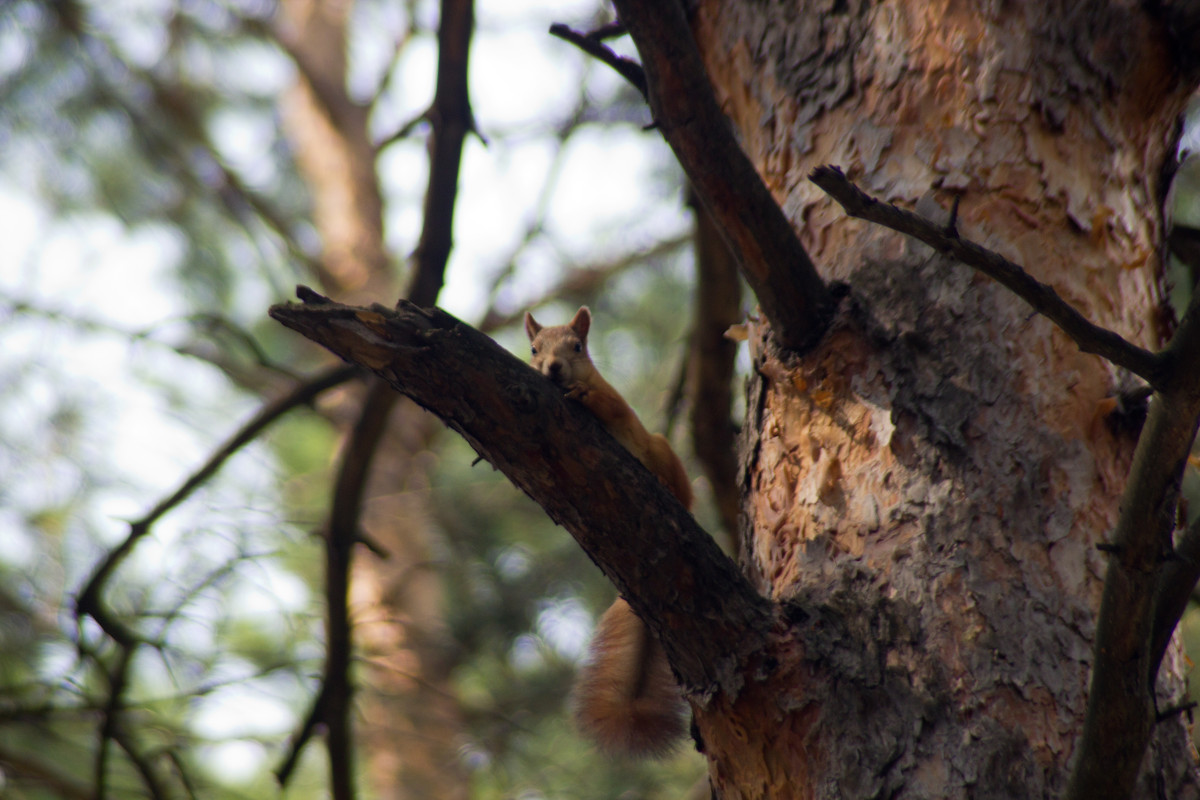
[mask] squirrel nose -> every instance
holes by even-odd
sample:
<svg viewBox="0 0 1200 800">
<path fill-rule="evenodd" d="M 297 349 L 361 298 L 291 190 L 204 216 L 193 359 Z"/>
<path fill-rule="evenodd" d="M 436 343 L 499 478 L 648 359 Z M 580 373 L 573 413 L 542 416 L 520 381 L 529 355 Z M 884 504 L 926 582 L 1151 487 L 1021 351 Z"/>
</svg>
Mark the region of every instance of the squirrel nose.
<svg viewBox="0 0 1200 800">
<path fill-rule="evenodd" d="M 557 361 L 553 361 L 548 366 L 548 374 L 552 379 L 558 377 L 562 370 L 562 364 Z"/>
</svg>

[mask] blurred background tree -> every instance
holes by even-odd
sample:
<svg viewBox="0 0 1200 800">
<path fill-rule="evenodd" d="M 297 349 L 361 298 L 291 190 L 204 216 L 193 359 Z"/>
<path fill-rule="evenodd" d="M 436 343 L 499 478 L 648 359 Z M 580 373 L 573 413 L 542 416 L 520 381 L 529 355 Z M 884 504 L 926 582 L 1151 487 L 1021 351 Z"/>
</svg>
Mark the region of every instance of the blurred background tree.
<svg viewBox="0 0 1200 800">
<path fill-rule="evenodd" d="M 689 339 L 686 301 L 693 265 L 682 178 L 638 94 L 616 75 L 545 32 L 552 21 L 590 28 L 612 19 L 605 3 L 422 2 L 10 2 L 0 9 L 0 307 L 0 516 L 0 792 L 9 797 L 260 797 L 285 781 L 289 797 L 679 797 L 704 770 L 698 754 L 638 765 L 602 760 L 571 731 L 565 702 L 596 611 L 611 602 L 613 590 L 545 514 L 421 413 L 267 320 L 264 310 L 305 282 L 343 301 L 390 304 L 402 295 L 443 306 L 524 352 L 519 312 L 541 306 L 549 322 L 588 302 L 599 320 L 593 355 L 654 428 L 678 421 Z M 711 531 L 721 527 L 711 501 L 700 509 Z"/>
</svg>

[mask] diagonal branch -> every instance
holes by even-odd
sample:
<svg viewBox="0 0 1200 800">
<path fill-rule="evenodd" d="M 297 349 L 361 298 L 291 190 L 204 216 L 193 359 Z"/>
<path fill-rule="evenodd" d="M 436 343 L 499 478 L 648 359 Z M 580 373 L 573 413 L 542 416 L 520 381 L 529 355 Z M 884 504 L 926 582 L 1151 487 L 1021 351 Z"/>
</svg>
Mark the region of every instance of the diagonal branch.
<svg viewBox="0 0 1200 800">
<path fill-rule="evenodd" d="M 301 384 L 287 394 L 266 404 L 170 495 L 162 500 L 139 519 L 131 522 L 128 536 L 98 564 L 76 599 L 76 616 L 90 615 L 110 637 L 123 646 L 136 644 L 137 636 L 113 616 L 102 599 L 108 579 L 141 538 L 147 534 L 155 522 L 182 502 L 214 475 L 229 458 L 254 439 L 269 425 L 295 407 L 309 403 L 319 394 L 354 377 L 359 371 L 352 366 L 337 366 Z"/>
<path fill-rule="evenodd" d="M 561 23 L 554 23 L 549 29 L 550 34 L 574 45 L 586 53 L 609 66 L 629 82 L 644 98 L 649 99 L 645 73 L 641 66 L 634 61 L 619 55 L 603 43 L 603 30 L 587 34 L 582 34 Z"/>
<path fill-rule="evenodd" d="M 1190 529 L 1180 544 L 1182 552 L 1173 554 L 1171 538 L 1179 499 L 1180 483 L 1200 417 L 1200 295 L 1193 296 L 1190 308 L 1164 351 L 1163 388 L 1154 395 L 1135 451 L 1116 529 L 1106 550 L 1110 553 L 1096 632 L 1094 658 L 1087 711 L 1066 796 L 1067 800 L 1114 800 L 1131 796 L 1154 723 L 1154 688 L 1163 640 L 1178 621 L 1177 587 L 1166 584 L 1190 579 L 1186 573 L 1195 566 L 1170 567 L 1175 560 L 1194 561 L 1197 541 Z"/>
<path fill-rule="evenodd" d="M 324 722 L 326 705 L 326 683 L 323 677 L 316 696 L 313 700 L 308 713 L 304 718 L 299 728 L 291 738 L 287 752 L 280 764 L 274 771 L 274 776 L 279 787 L 286 787 L 298 763 L 304 748 L 311 739 L 318 726 Z"/>
<path fill-rule="evenodd" d="M 729 123 L 716 100 L 680 2 L 614 1 L 621 22 L 627 29 L 640 53 L 653 120 L 674 152 L 702 203 L 707 207 L 755 295 L 781 346 L 800 352 L 816 343 L 827 329 L 835 302 L 779 205 L 734 136 Z"/>
<path fill-rule="evenodd" d="M 848 215 L 881 225 L 916 238 L 933 248 L 991 277 L 1019 296 L 1066 333 L 1084 352 L 1096 354 L 1144 379 L 1153 387 L 1160 389 L 1165 378 L 1163 357 L 1135 345 L 1114 332 L 1091 323 L 1078 311 L 1058 295 L 1053 288 L 1034 279 L 1022 267 L 983 247 L 959 236 L 954 225 L 940 226 L 916 214 L 876 200 L 852 184 L 837 167 L 826 166 L 814 169 L 809 178 L 840 204 Z"/>
<path fill-rule="evenodd" d="M 719 689 L 735 690 L 736 666 L 762 647 L 771 616 L 768 602 L 758 596 L 734 565 L 654 476 L 612 438 L 596 419 L 577 404 L 566 400 L 554 385 L 474 329 L 437 309 L 424 310 L 403 301 L 395 311 L 379 306 L 357 308 L 329 302 L 310 291 L 300 293 L 307 304 L 273 306 L 271 316 L 342 356 L 369 369 L 444 421 L 539 504 L 575 538 L 658 635 L 686 691 L 699 698 Z"/>
<path fill-rule="evenodd" d="M 1180 536 L 1175 548 L 1174 555 L 1167 563 L 1160 574 L 1155 596 L 1155 621 L 1151 639 L 1152 668 L 1151 673 L 1156 675 L 1174 631 L 1200 579 L 1200 517 L 1196 518 Z"/>
<path fill-rule="evenodd" d="M 326 528 L 326 571 L 325 594 L 327 621 L 326 661 L 317 698 L 275 776 L 282 787 L 288 781 L 298 755 L 310 739 L 316 722 L 324 722 L 331 770 L 331 793 L 335 799 L 354 797 L 351 717 L 353 689 L 349 672 L 354 647 L 348 603 L 352 546 L 358 538 L 366 481 L 398 396 L 382 381 L 372 380 L 339 465 L 329 519 Z M 435 96 L 427 116 L 432 128 L 429 140 L 430 165 L 421 235 L 412 260 L 413 270 L 406 294 L 415 302 L 432 306 L 440 291 L 452 245 L 453 224 L 463 146 L 467 135 L 475 130 L 467 83 L 469 49 L 474 27 L 474 0 L 441 0 L 438 39 L 438 66 Z"/>
</svg>

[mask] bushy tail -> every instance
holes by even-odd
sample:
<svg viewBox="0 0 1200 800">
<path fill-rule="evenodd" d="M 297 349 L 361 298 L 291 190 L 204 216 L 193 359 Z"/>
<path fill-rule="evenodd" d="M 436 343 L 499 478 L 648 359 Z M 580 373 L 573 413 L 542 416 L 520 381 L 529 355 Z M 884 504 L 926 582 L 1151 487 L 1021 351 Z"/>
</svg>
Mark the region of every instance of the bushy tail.
<svg viewBox="0 0 1200 800">
<path fill-rule="evenodd" d="M 575 716 L 580 729 L 602 750 L 613 755 L 658 756 L 667 754 L 685 734 L 684 706 L 664 653 L 656 639 L 623 599 L 618 598 L 600 619 L 590 647 L 590 661 L 581 671 L 575 687 Z"/>
</svg>

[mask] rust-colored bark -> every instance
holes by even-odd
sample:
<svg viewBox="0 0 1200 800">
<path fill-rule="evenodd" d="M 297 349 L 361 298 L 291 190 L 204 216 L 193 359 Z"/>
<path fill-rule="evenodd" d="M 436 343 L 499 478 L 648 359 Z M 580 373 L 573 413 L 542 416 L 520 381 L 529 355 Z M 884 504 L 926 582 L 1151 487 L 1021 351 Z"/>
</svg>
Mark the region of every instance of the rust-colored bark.
<svg viewBox="0 0 1200 800">
<path fill-rule="evenodd" d="M 764 327 L 750 328 L 755 372 L 747 431 L 748 565 L 761 592 L 869 626 L 878 661 L 816 661 L 804 695 L 813 725 L 803 796 L 977 797 L 1054 796 L 1063 793 L 1086 714 L 1105 556 L 1095 549 L 1118 524 L 1120 503 L 1135 440 L 1096 423 L 1097 410 L 1123 378 L 996 284 L 898 234 L 848 218 L 806 178 L 813 167 L 835 163 L 872 196 L 946 220 L 953 196 L 958 195 L 957 230 L 1025 267 L 1092 321 L 1151 351 L 1163 344 L 1159 318 L 1160 170 L 1174 142 L 1175 119 L 1186 96 L 1163 27 L 1135 6 L 1019 3 L 985 10 L 946 4 L 800 6 L 701 1 L 691 21 L 710 76 L 742 142 L 826 279 L 848 282 L 851 292 L 829 336 L 798 362 L 776 356 Z M 1137 726 L 1155 738 L 1136 785 L 1137 796 L 1196 796 L 1197 785 L 1178 718 L 1152 726 L 1145 683 Z M 721 775 L 722 754 L 710 751 L 714 782 L 728 796 L 785 796 Z M 1159 690 L 1163 708 L 1180 697 L 1179 661 L 1169 655 Z M 763 719 L 779 713 L 764 703 Z"/>
</svg>

